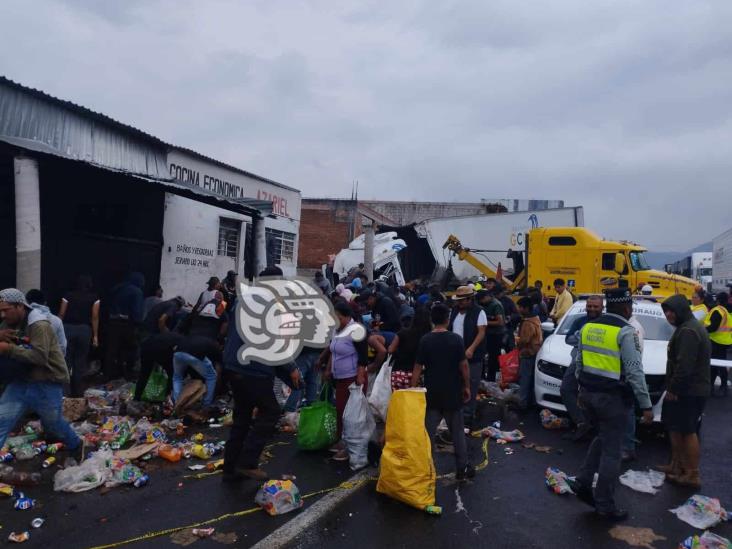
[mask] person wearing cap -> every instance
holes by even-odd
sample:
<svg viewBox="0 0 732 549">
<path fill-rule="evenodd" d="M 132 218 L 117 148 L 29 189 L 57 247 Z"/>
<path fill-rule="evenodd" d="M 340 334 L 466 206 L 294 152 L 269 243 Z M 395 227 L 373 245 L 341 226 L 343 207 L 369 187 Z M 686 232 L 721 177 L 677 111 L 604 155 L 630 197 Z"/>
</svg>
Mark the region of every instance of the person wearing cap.
<svg viewBox="0 0 732 549">
<path fill-rule="evenodd" d="M 2 369 L 11 368 L 17 373 L 17 377 L 9 382 L 0 398 L 0 447 L 4 446 L 7 436 L 27 412 L 34 412 L 40 417 L 45 431 L 61 440 L 69 450 L 75 450 L 82 443 L 62 415 L 63 385 L 70 382 L 67 366 L 50 322 L 43 318 L 29 325 L 31 308 L 22 292 L 14 288 L 0 290 L 0 356 Z"/>
<path fill-rule="evenodd" d="M 621 447 L 627 428 L 629 413 L 636 400 L 643 412 L 643 423 L 653 422 L 652 406 L 642 367 L 641 351 L 637 332 L 628 322 L 632 314 L 632 296 L 630 290 L 621 288 L 606 291 L 606 313 L 586 323 L 580 332 L 576 363 L 578 381 L 580 386 L 579 401 L 586 417 L 598 433 L 589 448 L 576 479 L 569 481 L 570 486 L 579 499 L 592 506 L 599 517 L 613 521 L 625 520 L 628 513 L 616 505 L 614 494 L 621 466 Z M 592 486 L 595 473 L 599 475 L 594 492 Z"/>
<path fill-rule="evenodd" d="M 462 338 L 465 350 L 465 357 L 468 361 L 470 377 L 470 398 L 464 407 L 465 422 L 468 427 L 472 427 L 476 408 L 475 398 L 482 375 L 484 357 L 486 353 L 485 340 L 485 335 L 487 323 L 487 316 L 484 309 L 474 302 L 474 293 L 468 286 L 460 286 L 452 297 L 455 304 L 451 312 L 448 329 Z"/>
</svg>

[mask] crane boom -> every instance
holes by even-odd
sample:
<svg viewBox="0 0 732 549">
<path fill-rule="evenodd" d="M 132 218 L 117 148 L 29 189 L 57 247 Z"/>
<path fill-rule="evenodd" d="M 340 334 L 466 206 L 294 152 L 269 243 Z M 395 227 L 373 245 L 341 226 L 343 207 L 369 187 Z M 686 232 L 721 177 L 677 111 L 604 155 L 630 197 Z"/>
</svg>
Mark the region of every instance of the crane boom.
<svg viewBox="0 0 732 549">
<path fill-rule="evenodd" d="M 456 236 L 450 235 L 443 245 L 443 249 L 447 249 L 454 253 L 460 260 L 465 261 L 474 267 L 480 272 L 490 278 L 494 278 L 501 281 L 509 292 L 511 292 L 520 285 L 525 277 L 525 270 L 521 272 L 516 280 L 514 281 L 500 275 L 479 259 L 476 256 L 469 248 L 465 248 Z"/>
</svg>

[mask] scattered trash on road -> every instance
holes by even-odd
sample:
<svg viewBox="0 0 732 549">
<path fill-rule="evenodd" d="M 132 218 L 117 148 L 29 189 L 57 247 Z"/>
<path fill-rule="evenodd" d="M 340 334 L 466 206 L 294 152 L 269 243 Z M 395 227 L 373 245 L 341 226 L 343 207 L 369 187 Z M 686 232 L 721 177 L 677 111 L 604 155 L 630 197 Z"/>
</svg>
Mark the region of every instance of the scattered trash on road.
<svg viewBox="0 0 732 549">
<path fill-rule="evenodd" d="M 215 528 L 193 528 L 191 532 L 194 535 L 200 538 L 204 538 L 212 536 L 215 531 Z"/>
<path fill-rule="evenodd" d="M 512 442 L 517 442 L 524 439 L 524 435 L 520 430 L 506 431 L 500 430 L 500 427 L 488 426 L 481 430 L 473 432 L 472 435 L 476 437 L 488 437 L 497 441 Z"/>
<path fill-rule="evenodd" d="M 678 545 L 679 549 L 732 549 L 732 542 L 726 538 L 715 534 L 711 532 L 705 531 L 701 536 L 695 535 L 689 537 Z"/>
<path fill-rule="evenodd" d="M 615 539 L 623 541 L 629 545 L 636 547 L 643 547 L 647 549 L 654 549 L 653 543 L 657 541 L 663 541 L 668 538 L 658 535 L 650 528 L 624 526 L 615 526 L 609 530 L 609 534 Z"/>
<path fill-rule="evenodd" d="M 547 454 L 551 452 L 552 448 L 553 447 L 547 446 L 534 446 L 533 449 L 538 452 Z"/>
<path fill-rule="evenodd" d="M 271 516 L 283 514 L 302 507 L 304 503 L 300 495 L 299 489 L 292 481 L 286 480 L 271 480 L 264 483 L 255 496 L 255 502 Z"/>
<path fill-rule="evenodd" d="M 574 494 L 567 481 L 568 476 L 562 471 L 557 468 L 552 467 L 548 467 L 545 472 L 545 483 L 548 489 L 559 495 L 570 493 L 570 494 Z"/>
<path fill-rule="evenodd" d="M 636 491 L 655 495 L 663 484 L 665 479 L 664 473 L 652 470 L 645 471 L 628 470 L 619 477 L 620 483 Z"/>
<path fill-rule="evenodd" d="M 700 495 L 695 495 L 690 498 L 680 507 L 670 510 L 671 513 L 675 514 L 678 518 L 694 527 L 702 530 L 710 528 L 718 524 L 722 521 L 728 520 L 728 515 L 718 499 Z"/>
<path fill-rule="evenodd" d="M 8 537 L 9 541 L 17 543 L 21 543 L 29 540 L 30 536 L 29 532 L 25 531 L 18 533 L 12 531 Z"/>
<path fill-rule="evenodd" d="M 564 417 L 560 417 L 556 415 L 547 409 L 543 409 L 540 413 L 540 418 L 543 428 L 551 430 L 565 429 L 569 428 L 569 422 L 568 418 Z"/>
</svg>

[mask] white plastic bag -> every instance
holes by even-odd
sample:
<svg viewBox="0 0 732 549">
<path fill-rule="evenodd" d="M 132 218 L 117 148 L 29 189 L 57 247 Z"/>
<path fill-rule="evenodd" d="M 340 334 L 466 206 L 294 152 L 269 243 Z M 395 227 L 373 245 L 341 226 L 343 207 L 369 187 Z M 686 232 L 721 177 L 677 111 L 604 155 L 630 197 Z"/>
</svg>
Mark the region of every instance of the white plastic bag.
<svg viewBox="0 0 732 549">
<path fill-rule="evenodd" d="M 392 394 L 391 381 L 392 366 L 391 365 L 392 358 L 390 355 L 382 366 L 374 382 L 372 391 L 368 399 L 368 402 L 375 415 L 385 422 L 390 398 Z"/>
<path fill-rule="evenodd" d="M 355 471 L 368 465 L 368 443 L 375 428 L 375 421 L 361 386 L 352 383 L 349 387 L 349 398 L 343 413 L 343 440 L 348 448 L 350 467 Z"/>
<path fill-rule="evenodd" d="M 658 491 L 658 488 L 663 485 L 665 477 L 664 473 L 652 470 L 644 471 L 628 470 L 619 477 L 620 483 L 634 490 L 641 492 L 655 495 Z"/>
<path fill-rule="evenodd" d="M 684 504 L 676 508 L 669 511 L 674 514 L 681 520 L 700 530 L 704 530 L 713 527 L 723 520 L 727 521 L 727 512 L 721 505 L 718 499 L 697 494 L 688 499 Z"/>
<path fill-rule="evenodd" d="M 81 465 L 66 468 L 57 472 L 54 477 L 54 491 L 77 492 L 91 490 L 104 484 L 112 478 L 112 471 L 109 467 L 109 463 L 113 456 L 112 450 L 96 451 L 93 456 L 84 461 Z"/>
</svg>

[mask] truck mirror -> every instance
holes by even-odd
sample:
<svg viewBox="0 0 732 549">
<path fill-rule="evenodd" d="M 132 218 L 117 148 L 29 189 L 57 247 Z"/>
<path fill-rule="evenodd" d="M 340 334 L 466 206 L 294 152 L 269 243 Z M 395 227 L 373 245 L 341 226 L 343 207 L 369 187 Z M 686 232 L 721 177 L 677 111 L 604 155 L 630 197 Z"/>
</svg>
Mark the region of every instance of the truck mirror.
<svg viewBox="0 0 732 549">
<path fill-rule="evenodd" d="M 553 322 L 549 321 L 544 321 L 546 322 L 541 323 L 541 328 L 543 332 L 551 333 L 555 331 L 555 326 Z"/>
<path fill-rule="evenodd" d="M 614 270 L 617 274 L 621 275 L 625 272 L 626 268 L 626 262 L 624 254 L 620 253 L 616 253 L 615 256 L 614 266 Z"/>
</svg>

